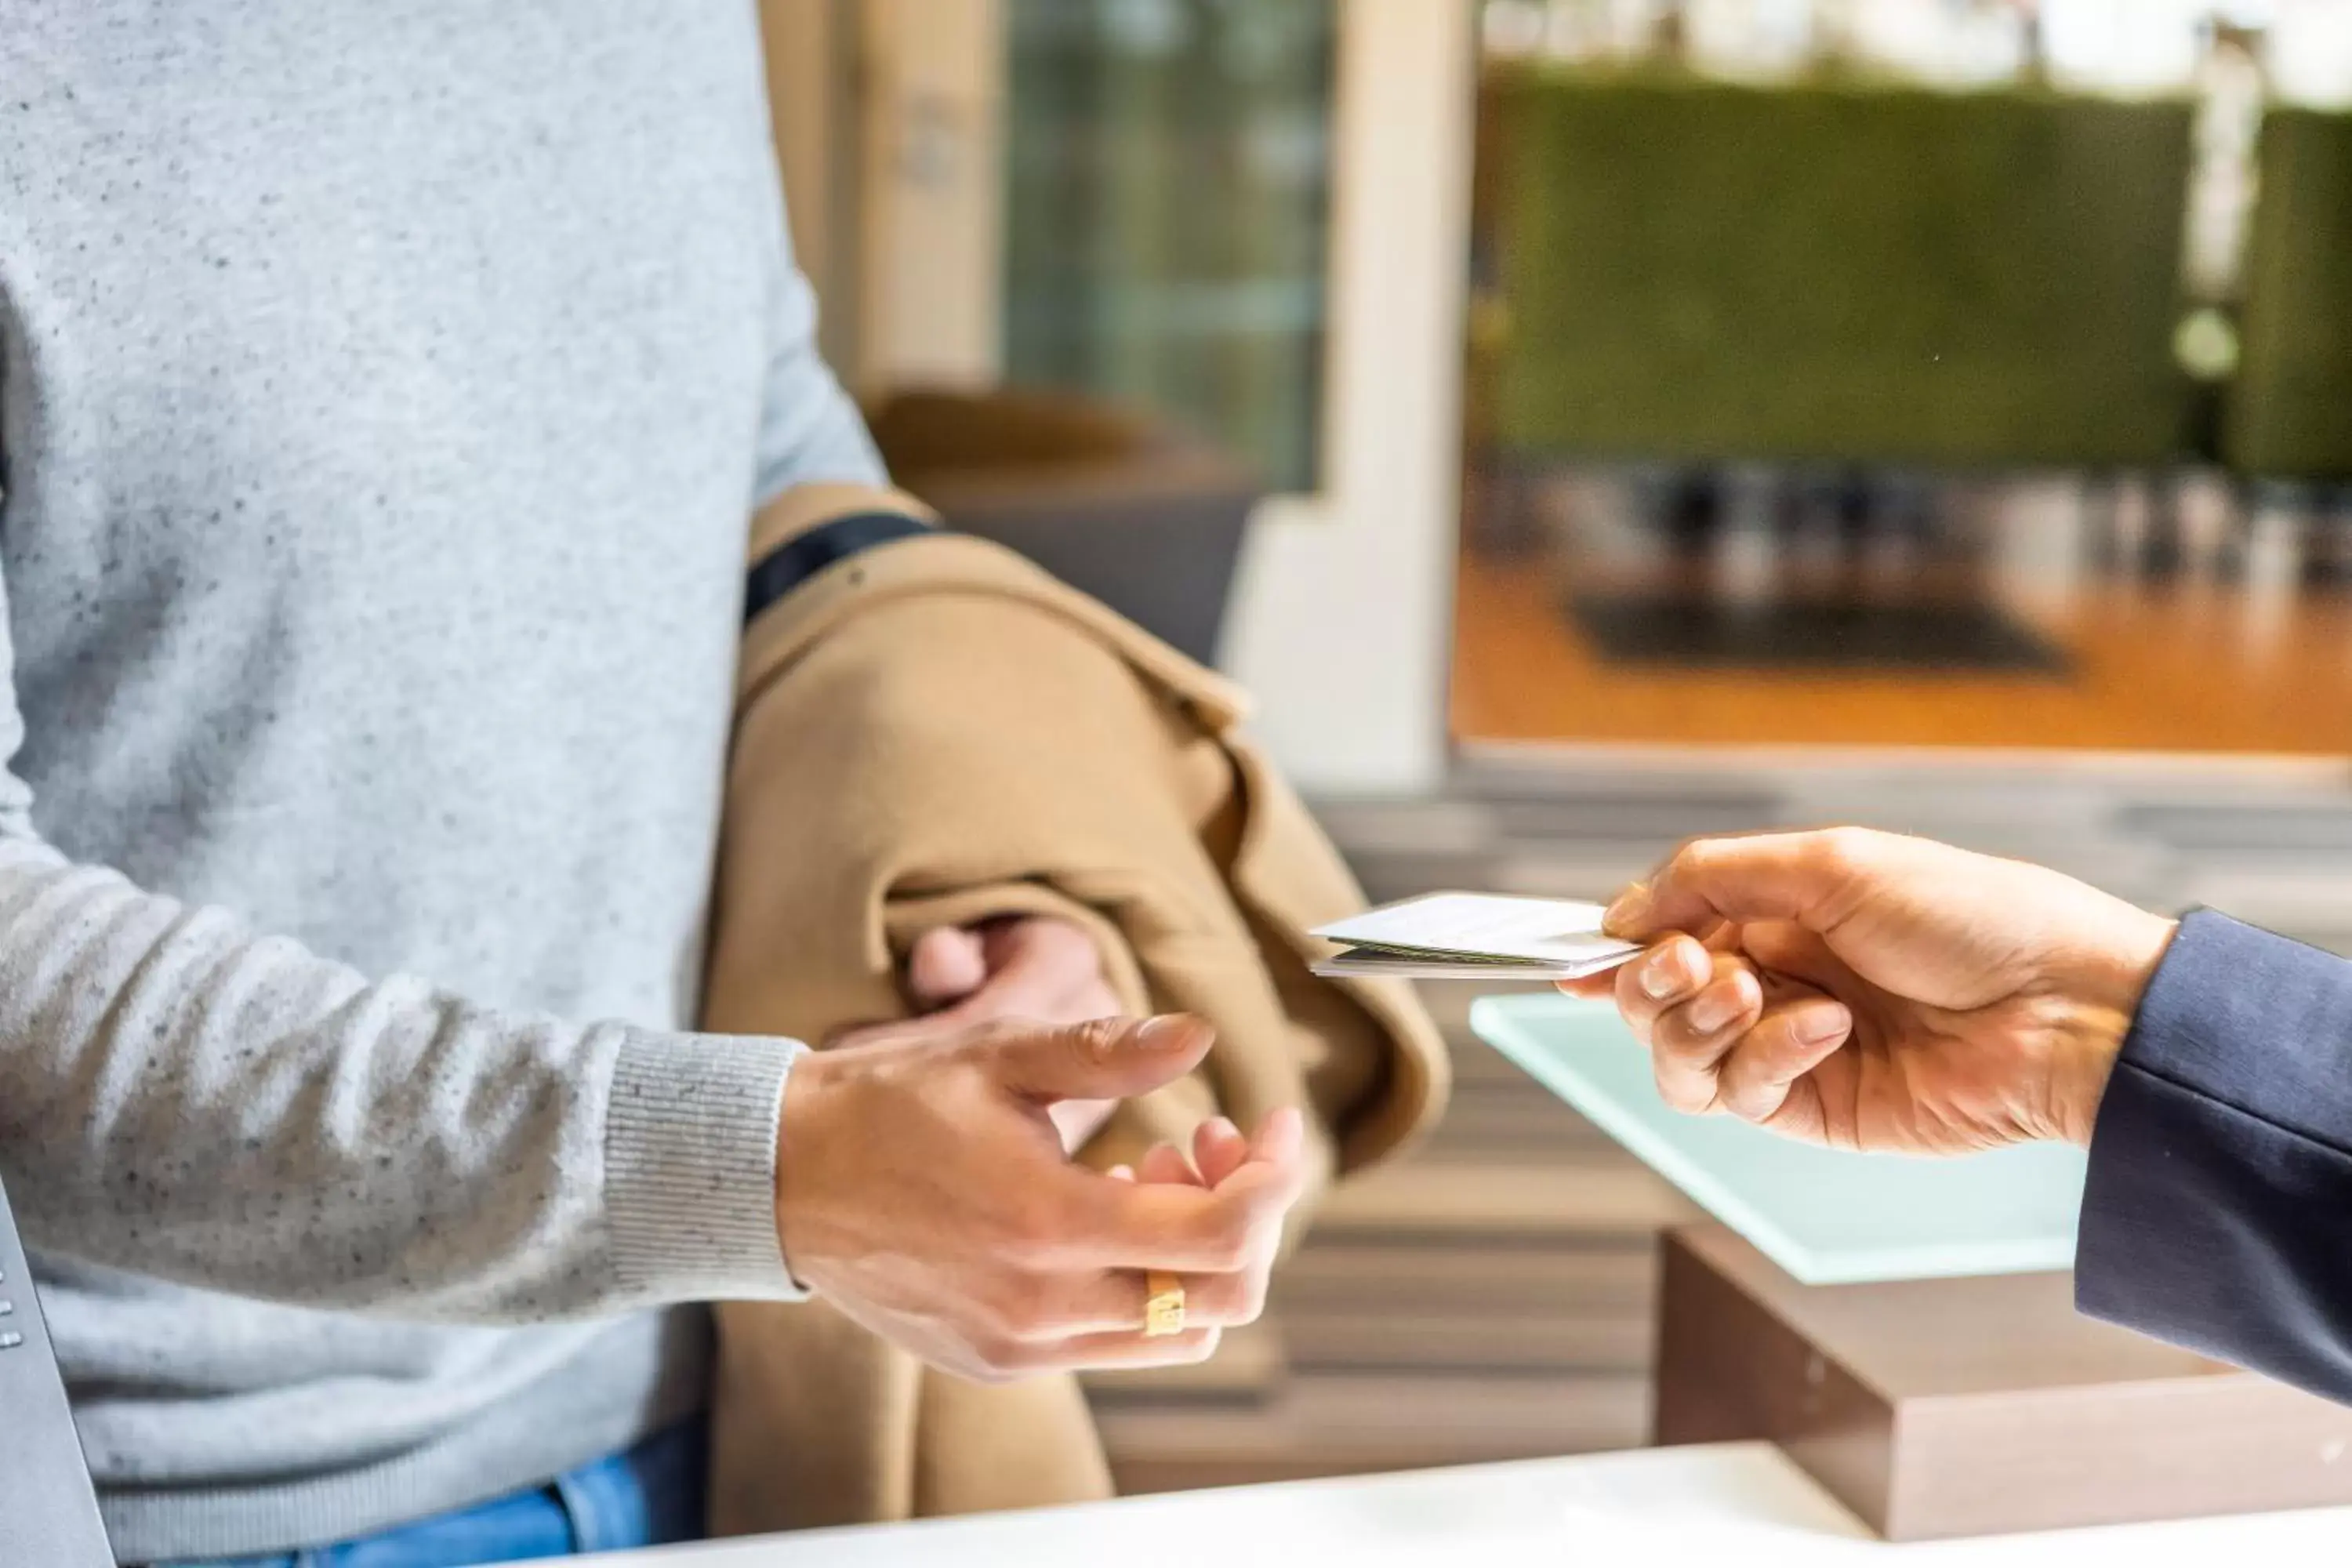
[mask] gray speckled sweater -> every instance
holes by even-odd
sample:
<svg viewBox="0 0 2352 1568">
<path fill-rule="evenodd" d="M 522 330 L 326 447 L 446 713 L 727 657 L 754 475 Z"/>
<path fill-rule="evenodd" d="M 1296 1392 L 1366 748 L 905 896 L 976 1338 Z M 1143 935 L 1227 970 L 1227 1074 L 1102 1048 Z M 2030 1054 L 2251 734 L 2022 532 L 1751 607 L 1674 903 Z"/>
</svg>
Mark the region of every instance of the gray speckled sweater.
<svg viewBox="0 0 2352 1568">
<path fill-rule="evenodd" d="M 772 1215 L 774 1115 L 793 1047 L 679 1033 L 691 1016 L 730 707 L 747 515 L 795 481 L 877 475 L 857 418 L 814 353 L 811 298 L 785 256 L 751 0 L 0 1 L 0 548 L 9 637 L 0 647 L 0 1170 L 26 1231 L 118 1550 L 130 1562 L 321 1542 L 536 1482 L 695 1408 L 707 1366 L 701 1313 L 656 1310 L 696 1299 L 789 1295 Z"/>
</svg>

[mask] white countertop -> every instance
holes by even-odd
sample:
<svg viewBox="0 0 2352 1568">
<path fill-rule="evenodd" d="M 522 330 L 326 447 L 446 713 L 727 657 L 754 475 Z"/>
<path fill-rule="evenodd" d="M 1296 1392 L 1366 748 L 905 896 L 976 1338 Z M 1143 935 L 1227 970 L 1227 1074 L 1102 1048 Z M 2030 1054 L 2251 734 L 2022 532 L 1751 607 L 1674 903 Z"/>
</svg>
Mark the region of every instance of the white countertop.
<svg viewBox="0 0 2352 1568">
<path fill-rule="evenodd" d="M 1720 1568 L 1796 1568 L 1863 1563 L 1937 1568 L 2083 1568 L 2091 1563 L 2352 1563 L 2352 1508 L 1893 1546 L 1881 1542 L 1769 1444 L 1744 1442 L 1141 1498 L 1068 1509 L 721 1542 L 598 1558 L 608 1568 L 1403 1568 L 1410 1563 L 1515 1568 L 1705 1563 Z"/>
</svg>

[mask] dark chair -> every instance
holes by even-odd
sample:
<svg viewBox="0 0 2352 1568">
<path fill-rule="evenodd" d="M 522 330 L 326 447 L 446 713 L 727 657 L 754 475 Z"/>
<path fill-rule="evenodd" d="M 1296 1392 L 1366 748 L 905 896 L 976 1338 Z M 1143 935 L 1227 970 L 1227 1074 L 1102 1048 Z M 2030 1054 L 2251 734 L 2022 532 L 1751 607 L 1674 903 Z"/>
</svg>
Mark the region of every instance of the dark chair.
<svg viewBox="0 0 2352 1568">
<path fill-rule="evenodd" d="M 950 527 L 1005 544 L 1205 664 L 1215 658 L 1242 539 L 1263 489 L 1238 463 L 1145 416 L 1066 394 L 1002 388 L 980 394 L 907 390 L 868 410 L 869 426 L 897 483 L 940 510 Z"/>
</svg>

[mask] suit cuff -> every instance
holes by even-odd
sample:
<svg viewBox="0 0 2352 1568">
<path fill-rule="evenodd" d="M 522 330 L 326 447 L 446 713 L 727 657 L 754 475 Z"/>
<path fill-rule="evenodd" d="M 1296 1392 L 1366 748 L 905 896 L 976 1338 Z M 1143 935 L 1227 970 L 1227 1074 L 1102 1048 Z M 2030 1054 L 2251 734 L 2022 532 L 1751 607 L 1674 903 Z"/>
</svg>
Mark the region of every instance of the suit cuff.
<svg viewBox="0 0 2352 1568">
<path fill-rule="evenodd" d="M 2352 1188 L 2352 963 L 2206 910 L 2187 917 L 2150 984 L 2100 1106 L 2092 1143 L 2075 1257 L 2076 1303 L 2086 1313 L 2343 1397 L 2352 1380 L 2343 1333 L 2329 1324 L 2344 1287 Z"/>
<path fill-rule="evenodd" d="M 2342 1144 L 2352 1132 L 2352 965 L 2337 956 L 2206 910 L 2189 913 L 2152 979 L 2119 1056 L 2115 1075 L 2126 1080 L 2154 1079 L 2316 1141 Z M 2110 1126 L 2104 1101 L 2092 1152 Z"/>
<path fill-rule="evenodd" d="M 782 1256 L 776 1208 L 776 1163 L 782 1098 L 793 1063 L 805 1048 L 795 1042 L 767 1037 L 633 1033 L 618 1052 L 606 1118 L 605 1195 L 616 1275 L 625 1289 L 661 1300 L 800 1300 L 807 1294 L 792 1277 Z"/>
</svg>

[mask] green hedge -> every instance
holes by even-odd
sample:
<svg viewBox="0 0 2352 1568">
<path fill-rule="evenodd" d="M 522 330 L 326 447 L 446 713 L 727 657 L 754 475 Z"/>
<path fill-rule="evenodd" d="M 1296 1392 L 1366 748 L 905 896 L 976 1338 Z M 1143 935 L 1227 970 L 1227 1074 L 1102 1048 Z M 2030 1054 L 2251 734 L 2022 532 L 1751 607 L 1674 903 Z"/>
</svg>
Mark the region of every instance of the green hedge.
<svg viewBox="0 0 2352 1568">
<path fill-rule="evenodd" d="M 2232 467 L 2250 473 L 2304 478 L 2352 478 L 2352 114 L 2279 108 L 2265 116 L 2260 149 L 2260 188 L 2248 251 L 2242 358 L 2231 392 L 2224 428 L 2224 453 Z"/>
<path fill-rule="evenodd" d="M 1500 76 L 1491 85 L 1504 168 L 1496 216 L 1507 329 L 1496 367 L 1495 435 L 1507 450 L 1703 459 L 1868 460 L 1939 464 L 2125 463 L 2158 461 L 2176 452 L 2189 426 L 2189 388 L 2171 353 L 2192 110 L 2184 101 L 2105 101 L 2027 90 L 1955 94 L 1860 83 L 1755 88 L 1643 74 L 1551 71 Z"/>
</svg>

